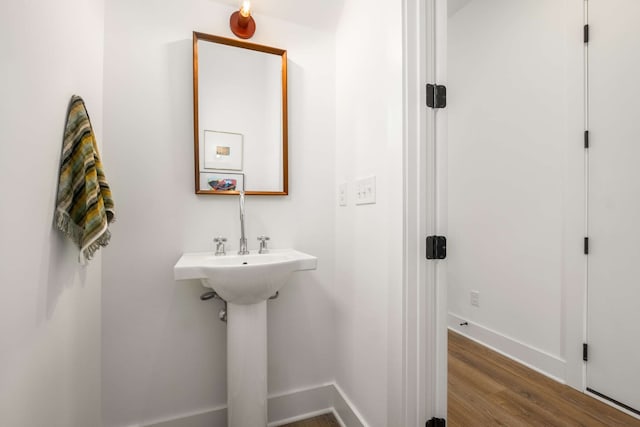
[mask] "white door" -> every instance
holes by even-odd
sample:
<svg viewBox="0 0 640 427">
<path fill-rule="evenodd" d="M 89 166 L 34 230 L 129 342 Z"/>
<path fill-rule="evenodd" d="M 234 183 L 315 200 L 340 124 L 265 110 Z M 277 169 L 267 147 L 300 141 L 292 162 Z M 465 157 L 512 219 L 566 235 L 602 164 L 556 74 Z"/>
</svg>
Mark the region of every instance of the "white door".
<svg viewBox="0 0 640 427">
<path fill-rule="evenodd" d="M 587 335 L 588 339 L 587 386 L 590 391 L 617 402 L 640 415 L 640 306 L 640 27 L 637 22 L 640 15 L 640 0 L 588 0 L 588 19 L 590 26 L 590 39 L 588 47 L 589 87 L 589 121 L 590 125 L 588 226 L 589 230 Z"/>
</svg>

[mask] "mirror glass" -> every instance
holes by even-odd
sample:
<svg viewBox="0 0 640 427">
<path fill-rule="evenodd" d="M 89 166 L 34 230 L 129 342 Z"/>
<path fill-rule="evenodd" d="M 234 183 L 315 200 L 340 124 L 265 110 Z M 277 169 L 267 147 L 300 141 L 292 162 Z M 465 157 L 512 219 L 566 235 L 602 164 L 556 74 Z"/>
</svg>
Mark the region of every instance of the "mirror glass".
<svg viewBox="0 0 640 427">
<path fill-rule="evenodd" d="M 287 134 L 287 58 L 285 50 L 194 32 L 193 38 L 195 175 L 196 194 L 238 194 L 242 189 L 247 194 L 274 195 L 288 195 Z"/>
</svg>

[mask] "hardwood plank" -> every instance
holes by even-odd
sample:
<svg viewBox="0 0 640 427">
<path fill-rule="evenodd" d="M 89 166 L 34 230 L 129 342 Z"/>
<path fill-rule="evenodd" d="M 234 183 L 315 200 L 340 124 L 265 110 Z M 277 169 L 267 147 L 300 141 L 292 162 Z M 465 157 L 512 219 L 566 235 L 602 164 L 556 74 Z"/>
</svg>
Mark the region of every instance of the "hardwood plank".
<svg viewBox="0 0 640 427">
<path fill-rule="evenodd" d="M 621 412 L 589 396 L 551 379 L 454 332 L 449 331 L 449 391 L 448 426 L 580 426 L 591 427 L 601 426 L 640 427 L 640 421 Z"/>
<path fill-rule="evenodd" d="M 340 427 L 336 419 L 333 414 L 324 414 L 319 416 L 304 420 L 284 425 L 281 427 Z"/>
</svg>

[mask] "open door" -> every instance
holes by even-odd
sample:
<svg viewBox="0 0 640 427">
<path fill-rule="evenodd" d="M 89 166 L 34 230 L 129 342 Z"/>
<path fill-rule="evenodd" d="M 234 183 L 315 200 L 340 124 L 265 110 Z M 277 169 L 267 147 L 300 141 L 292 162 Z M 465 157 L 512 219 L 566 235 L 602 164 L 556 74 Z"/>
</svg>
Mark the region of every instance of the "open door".
<svg viewBox="0 0 640 427">
<path fill-rule="evenodd" d="M 640 188 L 640 53 L 640 28 L 636 22 L 640 12 L 640 2 L 633 0 L 588 0 L 590 37 L 588 45 L 590 146 L 589 151 L 589 223 L 587 351 L 587 389 L 594 394 L 612 402 L 636 415 L 640 416 L 640 308 Z"/>
</svg>

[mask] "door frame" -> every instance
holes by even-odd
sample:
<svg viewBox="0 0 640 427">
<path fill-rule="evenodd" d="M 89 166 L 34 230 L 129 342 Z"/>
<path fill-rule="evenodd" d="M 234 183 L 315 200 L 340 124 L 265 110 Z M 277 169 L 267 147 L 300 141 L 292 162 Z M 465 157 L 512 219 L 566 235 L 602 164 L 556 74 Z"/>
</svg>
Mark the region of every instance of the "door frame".
<svg viewBox="0 0 640 427">
<path fill-rule="evenodd" d="M 447 32 L 447 0 L 403 0 L 404 112 L 404 210 L 403 321 L 403 426 L 422 426 L 427 418 L 447 418 L 447 305 L 446 260 L 426 261 L 426 235 L 447 235 L 447 109 L 433 110 L 426 107 L 425 84 L 430 83 L 447 84 L 446 56 Z M 582 252 L 583 237 L 587 236 L 588 151 L 583 148 L 583 132 L 588 129 L 588 45 L 567 40 L 571 47 L 568 51 L 568 72 L 577 77 L 571 80 L 566 93 L 570 114 L 567 137 L 564 211 L 564 268 L 562 282 L 563 314 L 563 357 L 566 361 L 564 383 L 586 393 L 586 366 L 582 358 L 582 343 L 586 342 L 587 272 L 587 258 Z M 588 21 L 587 0 L 567 0 L 568 32 L 581 35 L 583 27 Z"/>
<path fill-rule="evenodd" d="M 439 142 L 446 141 L 446 109 L 436 111 L 426 107 L 426 83 L 445 84 L 445 74 L 447 7 L 446 0 L 403 0 L 404 122 L 404 179 L 403 352 L 403 426 L 423 426 L 425 421 L 433 417 L 447 419 L 447 341 L 446 260 L 426 261 L 426 235 L 446 235 L 446 151 Z"/>
</svg>

